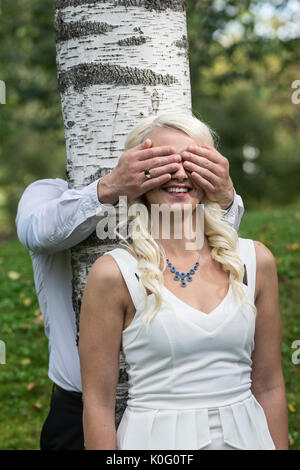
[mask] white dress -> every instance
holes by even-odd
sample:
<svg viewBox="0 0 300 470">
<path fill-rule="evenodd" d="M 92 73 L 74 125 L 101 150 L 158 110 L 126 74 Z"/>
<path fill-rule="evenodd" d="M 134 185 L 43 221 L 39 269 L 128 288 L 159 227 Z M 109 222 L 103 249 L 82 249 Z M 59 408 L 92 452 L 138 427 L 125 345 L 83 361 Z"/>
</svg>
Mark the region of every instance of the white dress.
<svg viewBox="0 0 300 470">
<path fill-rule="evenodd" d="M 121 247 L 105 253 L 113 256 L 124 278 L 136 309 L 134 319 L 122 333 L 122 345 L 127 364 L 129 383 L 127 406 L 117 430 L 117 449 L 145 450 L 191 450 L 195 449 L 220 450 L 230 449 L 257 450 L 275 449 L 269 430 L 264 410 L 251 392 L 251 354 L 254 348 L 255 316 L 250 305 L 239 305 L 235 299 L 230 286 L 225 299 L 208 315 L 190 306 L 163 287 L 163 297 L 165 301 L 156 316 L 151 322 L 148 331 L 141 319 L 145 306 L 145 299 L 136 277 L 140 275 L 135 257 Z M 254 302 L 256 271 L 256 258 L 253 240 L 239 238 L 237 251 L 246 267 L 248 285 L 243 285 L 247 295 Z M 148 307 L 154 303 L 154 294 L 148 296 Z"/>
</svg>

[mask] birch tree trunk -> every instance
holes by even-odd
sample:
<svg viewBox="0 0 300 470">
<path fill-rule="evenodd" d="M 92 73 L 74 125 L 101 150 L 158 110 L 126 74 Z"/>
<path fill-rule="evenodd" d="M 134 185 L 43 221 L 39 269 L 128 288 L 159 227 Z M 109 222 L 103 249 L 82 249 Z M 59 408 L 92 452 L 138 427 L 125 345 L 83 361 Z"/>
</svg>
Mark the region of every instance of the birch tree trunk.
<svg viewBox="0 0 300 470">
<path fill-rule="evenodd" d="M 152 114 L 171 109 L 191 111 L 191 98 L 185 4 L 185 0 L 56 0 L 55 15 L 55 25 L 57 56 L 58 82 L 61 99 L 65 133 L 67 157 L 67 176 L 69 187 L 79 189 L 111 171 L 124 151 L 124 142 L 127 134 L 140 119 Z M 95 233 L 72 250 L 73 286 L 73 305 L 78 322 L 82 294 L 91 264 L 103 253 L 115 247 L 113 240 L 99 240 Z M 120 355 L 120 378 L 117 392 L 116 415 L 116 425 L 118 425 L 126 405 L 127 391 L 127 377 L 123 355 Z"/>
</svg>

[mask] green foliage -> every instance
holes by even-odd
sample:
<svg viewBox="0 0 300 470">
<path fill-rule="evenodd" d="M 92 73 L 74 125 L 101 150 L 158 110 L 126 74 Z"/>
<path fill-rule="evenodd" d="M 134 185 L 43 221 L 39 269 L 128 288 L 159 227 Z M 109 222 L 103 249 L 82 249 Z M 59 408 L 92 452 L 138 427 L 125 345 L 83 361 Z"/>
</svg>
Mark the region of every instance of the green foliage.
<svg viewBox="0 0 300 470">
<path fill-rule="evenodd" d="M 188 11 L 188 28 L 190 47 L 191 77 L 193 96 L 193 110 L 196 115 L 209 123 L 220 137 L 219 151 L 229 159 L 232 179 L 237 190 L 243 197 L 246 206 L 255 208 L 260 204 L 285 204 L 299 198 L 300 175 L 298 107 L 291 102 L 291 83 L 300 77 L 299 54 L 299 38 L 280 40 L 278 36 L 279 27 L 285 23 L 283 13 L 288 8 L 287 1 L 265 2 L 251 0 L 222 1 L 195 0 L 187 3 Z M 271 23 L 274 32 L 268 36 L 259 35 L 257 27 L 260 20 L 256 8 L 264 3 L 274 4 L 274 17 Z M 235 24 L 235 32 L 229 34 L 227 26 Z M 249 149 L 252 154 L 248 152 L 248 161 L 245 155 Z"/>
<path fill-rule="evenodd" d="M 0 366 L 0 400 L 1 404 L 0 435 L 0 449 L 38 449 L 40 432 L 44 420 L 48 413 L 51 388 L 51 383 L 47 377 L 48 361 L 48 349 L 33 284 L 31 261 L 27 252 L 16 239 L 0 246 L 0 339 L 7 344 L 7 364 Z M 283 333 L 282 350 L 282 359 L 289 409 L 289 435 L 290 449 L 300 450 L 300 384 L 299 365 L 293 365 L 291 358 L 294 351 L 291 347 L 293 341 L 300 338 L 300 327 L 299 323 L 300 311 L 300 247 L 298 235 L 300 231 L 300 212 L 298 207 L 272 210 L 248 212 L 243 217 L 239 236 L 261 241 L 271 250 L 277 260 Z"/>
<path fill-rule="evenodd" d="M 39 309 L 34 286 L 31 261 L 28 253 L 16 239 L 15 241 L 0 245 L 0 315 L 1 319 L 0 332 L 0 339 L 6 343 L 6 364 L 0 366 L 0 399 L 1 403 L 0 434 L 0 449 L 38 449 L 41 425 L 49 411 L 50 391 L 51 384 L 48 378 L 48 351 L 42 318 Z"/>
<path fill-rule="evenodd" d="M 16 0 L 12 2 L 5 0 L 2 3 L 0 30 L 1 47 L 0 52 L 0 79 L 6 83 L 6 105 L 0 105 L 0 189 L 0 211 L 2 206 L 10 217 L 0 229 L 1 232 L 8 232 L 14 229 L 14 219 L 18 200 L 27 185 L 39 178 L 64 177 L 65 173 L 65 154 L 63 128 L 60 100 L 57 85 L 55 55 L 55 46 L 53 22 L 54 5 L 52 0 L 46 0 L 42 2 L 35 0 Z"/>
</svg>

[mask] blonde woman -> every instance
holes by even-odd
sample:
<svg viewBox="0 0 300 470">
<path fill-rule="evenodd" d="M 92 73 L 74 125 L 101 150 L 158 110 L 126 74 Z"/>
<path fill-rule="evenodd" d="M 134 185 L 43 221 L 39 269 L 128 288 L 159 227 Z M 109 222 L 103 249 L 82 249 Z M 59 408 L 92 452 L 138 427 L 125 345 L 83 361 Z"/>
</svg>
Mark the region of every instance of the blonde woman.
<svg viewBox="0 0 300 470">
<path fill-rule="evenodd" d="M 287 449 L 287 411 L 284 380 L 281 365 L 281 328 L 276 267 L 273 255 L 261 242 L 240 238 L 224 219 L 224 212 L 217 203 L 212 202 L 197 182 L 197 152 L 202 145 L 210 153 L 212 165 L 216 152 L 211 131 L 206 125 L 190 114 L 173 112 L 150 117 L 141 122 L 128 136 L 125 147 L 129 149 L 149 138 L 154 147 L 172 145 L 183 159 L 168 182 L 130 203 L 143 202 L 150 215 L 153 204 L 163 204 L 171 209 L 169 238 L 163 235 L 162 216 L 155 221 L 141 212 L 132 218 L 130 242 L 107 253 L 96 261 L 90 271 L 82 302 L 79 350 L 83 387 L 84 413 L 83 418 L 86 449 L 159 449 L 248 450 Z M 126 358 L 129 386 L 127 407 L 117 430 L 114 423 L 115 397 L 119 368 L 119 351 L 122 346 Z M 204 207 L 203 247 L 190 246 L 193 230 L 201 230 L 196 215 L 200 202 Z M 178 224 L 175 214 L 183 212 L 185 204 L 191 209 L 185 217 L 190 217 L 181 238 L 175 235 Z"/>
</svg>

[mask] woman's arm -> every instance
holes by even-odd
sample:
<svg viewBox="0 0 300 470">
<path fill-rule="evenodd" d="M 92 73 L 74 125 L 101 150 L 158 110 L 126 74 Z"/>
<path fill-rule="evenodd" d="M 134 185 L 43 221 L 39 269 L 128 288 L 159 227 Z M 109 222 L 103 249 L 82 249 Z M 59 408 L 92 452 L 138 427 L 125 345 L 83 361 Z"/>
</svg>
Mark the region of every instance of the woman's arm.
<svg viewBox="0 0 300 470">
<path fill-rule="evenodd" d="M 124 313 L 126 309 L 126 286 L 119 269 L 112 257 L 105 255 L 97 260 L 90 270 L 83 297 L 80 319 L 80 329 L 79 350 L 83 391 L 84 410 L 83 415 L 83 424 L 86 449 L 91 450 L 116 449 L 115 406 L 116 390 L 119 373 L 119 356 L 124 319 Z"/>
<path fill-rule="evenodd" d="M 255 244 L 257 266 L 256 275 L 256 300 L 257 314 L 255 334 L 255 348 L 252 355 L 252 392 L 264 410 L 267 419 L 269 430 L 277 450 L 288 450 L 288 419 L 285 387 L 281 361 L 281 322 L 279 304 L 278 281 L 276 265 L 274 257 L 270 250 L 266 246 L 259 242 L 254 242 Z"/>
</svg>

